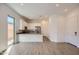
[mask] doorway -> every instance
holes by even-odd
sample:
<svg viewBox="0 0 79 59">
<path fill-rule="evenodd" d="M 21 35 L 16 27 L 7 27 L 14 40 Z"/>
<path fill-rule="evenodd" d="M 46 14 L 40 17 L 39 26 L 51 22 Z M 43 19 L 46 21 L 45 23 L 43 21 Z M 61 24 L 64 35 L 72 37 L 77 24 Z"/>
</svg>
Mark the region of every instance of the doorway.
<svg viewBox="0 0 79 59">
<path fill-rule="evenodd" d="M 8 20 L 8 46 L 14 43 L 15 35 L 14 36 L 15 32 L 15 18 L 11 16 L 8 15 L 7 22 Z"/>
</svg>

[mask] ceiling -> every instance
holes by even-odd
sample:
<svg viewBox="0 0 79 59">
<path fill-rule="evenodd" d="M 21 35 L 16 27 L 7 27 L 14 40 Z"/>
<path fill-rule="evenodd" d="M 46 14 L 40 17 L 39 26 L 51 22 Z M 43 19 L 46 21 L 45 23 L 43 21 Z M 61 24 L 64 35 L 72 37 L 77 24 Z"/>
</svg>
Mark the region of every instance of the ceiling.
<svg viewBox="0 0 79 59">
<path fill-rule="evenodd" d="M 33 19 L 37 19 L 42 16 L 50 16 L 54 14 L 58 14 L 61 15 L 66 14 L 70 11 L 74 9 L 79 7 L 79 4 L 77 3 L 64 3 L 62 4 L 58 3 L 60 4 L 52 3 L 23 3 L 25 4 L 21 3 L 8 3 L 7 5 L 13 9 L 14 10 L 21 15 L 29 18 L 35 20 Z"/>
</svg>

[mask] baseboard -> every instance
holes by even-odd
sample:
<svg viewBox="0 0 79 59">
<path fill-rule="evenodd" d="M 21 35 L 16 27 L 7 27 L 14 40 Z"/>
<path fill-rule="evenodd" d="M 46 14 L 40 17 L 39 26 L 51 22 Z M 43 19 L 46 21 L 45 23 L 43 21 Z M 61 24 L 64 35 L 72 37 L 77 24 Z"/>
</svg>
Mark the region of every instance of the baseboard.
<svg viewBox="0 0 79 59">
<path fill-rule="evenodd" d="M 71 43 L 67 42 L 56 41 L 52 41 L 50 42 L 61 43 L 66 43 L 74 46 L 75 47 L 79 48 L 79 46 L 77 46 Z"/>
<path fill-rule="evenodd" d="M 79 48 L 79 46 L 76 47 Z"/>
<path fill-rule="evenodd" d="M 64 43 L 64 41 L 59 41 L 51 40 L 51 42 L 62 43 Z"/>
<path fill-rule="evenodd" d="M 4 49 L 1 53 L 0 51 L 0 55 L 4 55 L 2 54 L 8 49 Z"/>
<path fill-rule="evenodd" d="M 63 42 L 71 45 L 73 45 L 75 47 L 79 48 L 79 46 L 77 46 L 73 44 L 68 42 Z"/>
</svg>

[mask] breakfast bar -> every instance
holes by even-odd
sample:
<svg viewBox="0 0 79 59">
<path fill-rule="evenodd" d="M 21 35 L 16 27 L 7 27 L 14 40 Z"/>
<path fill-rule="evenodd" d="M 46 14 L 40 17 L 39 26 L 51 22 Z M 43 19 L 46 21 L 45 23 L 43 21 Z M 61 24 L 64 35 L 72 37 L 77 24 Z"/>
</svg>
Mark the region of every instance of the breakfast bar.
<svg viewBox="0 0 79 59">
<path fill-rule="evenodd" d="M 43 35 L 39 34 L 18 34 L 19 42 L 43 42 Z"/>
</svg>

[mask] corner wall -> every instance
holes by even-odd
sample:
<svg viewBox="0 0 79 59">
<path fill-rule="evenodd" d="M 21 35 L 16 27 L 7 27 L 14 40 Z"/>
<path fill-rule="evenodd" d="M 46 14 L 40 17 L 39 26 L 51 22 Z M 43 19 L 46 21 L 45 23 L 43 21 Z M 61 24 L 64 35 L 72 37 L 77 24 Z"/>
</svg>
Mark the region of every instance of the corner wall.
<svg viewBox="0 0 79 59">
<path fill-rule="evenodd" d="M 43 35 L 48 37 L 48 27 L 49 21 L 49 17 L 44 17 L 40 20 L 42 20 L 40 24 L 41 24 L 41 32 Z"/>
<path fill-rule="evenodd" d="M 76 46 L 79 47 L 79 8 L 76 9 L 72 11 L 66 16 L 66 20 L 65 33 L 65 42 L 67 42 Z M 75 32 L 77 32 L 77 35 L 75 35 Z"/>
<path fill-rule="evenodd" d="M 64 30 L 65 26 L 64 22 L 65 24 L 65 20 L 64 16 L 60 15 L 52 15 L 51 17 L 50 15 L 49 24 L 49 33 L 48 33 L 49 35 L 49 39 L 54 42 L 64 42 L 64 35 L 65 31 Z"/>
<path fill-rule="evenodd" d="M 19 24 L 20 26 L 19 22 L 20 24 L 19 20 L 21 19 L 19 15 L 14 11 L 8 7 L 4 4 L 0 4 L 0 52 L 1 52 L 6 49 L 7 49 L 8 45 L 8 40 L 7 36 L 8 38 L 7 34 L 8 34 L 7 29 L 8 27 L 7 26 L 8 22 L 7 24 L 7 19 L 8 15 L 9 15 L 15 18 L 15 32 L 19 29 Z M 15 42 L 17 42 L 17 36 L 14 38 L 16 39 Z M 17 34 L 15 34 L 15 35 L 16 35 Z"/>
<path fill-rule="evenodd" d="M 50 40 L 50 41 L 57 42 L 64 42 L 64 37 L 65 31 L 64 30 L 65 26 L 64 22 L 65 24 L 65 17 L 60 15 L 54 15 L 47 17 L 43 17 L 41 24 L 42 32 L 43 35 L 48 37 Z"/>
</svg>

